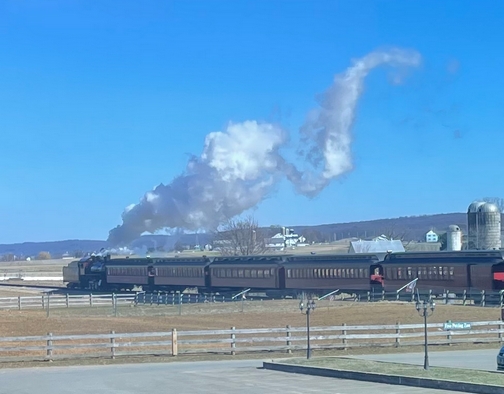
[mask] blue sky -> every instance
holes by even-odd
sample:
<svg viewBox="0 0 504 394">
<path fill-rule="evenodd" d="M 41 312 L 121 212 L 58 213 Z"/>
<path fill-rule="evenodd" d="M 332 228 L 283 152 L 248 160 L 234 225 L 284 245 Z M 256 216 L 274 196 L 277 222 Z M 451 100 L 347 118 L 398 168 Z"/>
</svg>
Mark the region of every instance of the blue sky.
<svg viewBox="0 0 504 394">
<path fill-rule="evenodd" d="M 329 87 L 334 77 L 351 65 L 351 61 L 381 47 L 394 46 L 418 50 L 424 59 L 420 68 L 411 71 L 402 85 L 390 85 L 388 69 L 375 69 L 366 80 L 365 91 L 359 102 L 353 133 L 354 170 L 333 182 L 312 200 L 296 194 L 291 184 L 284 180 L 254 211 L 260 224 L 302 225 L 354 221 L 403 216 L 465 211 L 472 199 L 487 196 L 504 197 L 504 186 L 500 177 L 504 162 L 499 148 L 503 142 L 504 58 L 502 54 L 504 3 L 496 1 L 149 1 L 5 1 L 0 3 L 0 141 L 1 148 L 0 243 L 73 239 L 106 239 L 110 229 L 121 223 L 122 210 L 160 182 L 167 183 L 183 172 L 190 154 L 201 155 L 206 134 L 223 129 L 228 121 L 279 121 L 289 132 L 294 143 L 307 112 L 316 105 L 316 96 Z"/>
</svg>

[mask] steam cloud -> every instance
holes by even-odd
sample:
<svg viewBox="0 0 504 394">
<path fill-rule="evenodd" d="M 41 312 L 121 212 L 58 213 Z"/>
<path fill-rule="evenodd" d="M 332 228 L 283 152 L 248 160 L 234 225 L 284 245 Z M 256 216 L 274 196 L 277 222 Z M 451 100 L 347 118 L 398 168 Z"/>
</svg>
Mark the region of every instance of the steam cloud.
<svg viewBox="0 0 504 394">
<path fill-rule="evenodd" d="M 145 232 L 151 232 L 164 228 L 181 228 L 191 230 L 216 228 L 220 223 L 253 207 L 263 200 L 281 178 L 286 177 L 292 182 L 298 192 L 310 197 L 316 196 L 335 178 L 352 169 L 351 143 L 352 139 L 351 131 L 358 100 L 364 88 L 364 80 L 371 70 L 385 63 L 395 67 L 411 67 L 420 65 L 421 57 L 417 52 L 398 49 L 373 52 L 357 60 L 343 73 L 335 76 L 333 83 L 323 95 L 319 107 L 309 113 L 300 131 L 303 150 L 299 151 L 300 157 L 312 169 L 301 171 L 293 164 L 286 161 L 279 152 L 288 139 L 288 133 L 278 125 L 248 121 L 240 123 L 229 123 L 224 131 L 213 132 L 207 135 L 202 155 L 191 158 L 183 175 L 176 178 L 168 185 L 161 184 L 151 191 L 147 192 L 140 202 L 127 207 L 122 214 L 123 223 L 110 231 L 108 241 L 113 245 L 125 244 L 135 239 Z"/>
</svg>

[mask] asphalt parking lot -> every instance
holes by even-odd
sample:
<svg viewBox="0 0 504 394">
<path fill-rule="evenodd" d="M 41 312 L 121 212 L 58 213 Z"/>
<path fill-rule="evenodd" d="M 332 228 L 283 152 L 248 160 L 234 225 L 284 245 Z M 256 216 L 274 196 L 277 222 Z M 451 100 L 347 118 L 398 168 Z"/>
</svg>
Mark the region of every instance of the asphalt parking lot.
<svg viewBox="0 0 504 394">
<path fill-rule="evenodd" d="M 74 367 L 54 367 L 11 369 L 0 370 L 3 394 L 68 394 L 72 393 L 87 394 L 127 394 L 182 393 L 257 394 L 266 393 L 270 394 L 291 393 L 295 394 L 318 393 L 353 394 L 360 392 L 379 394 L 402 394 L 406 391 L 410 394 L 447 394 L 455 392 L 440 390 L 433 390 L 371 383 L 278 372 L 260 369 L 262 362 L 258 360 L 169 363 Z"/>
</svg>

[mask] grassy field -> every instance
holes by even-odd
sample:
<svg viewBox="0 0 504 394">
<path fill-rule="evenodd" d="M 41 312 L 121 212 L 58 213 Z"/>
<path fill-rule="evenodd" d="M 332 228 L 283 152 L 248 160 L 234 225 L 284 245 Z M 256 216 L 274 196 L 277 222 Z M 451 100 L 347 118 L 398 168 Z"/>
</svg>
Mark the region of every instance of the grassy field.
<svg viewBox="0 0 504 394">
<path fill-rule="evenodd" d="M 382 362 L 335 357 L 325 357 L 308 360 L 304 359 L 291 359 L 285 362 L 289 364 L 353 371 L 374 373 L 388 375 L 397 375 L 411 377 L 426 378 L 489 385 L 504 386 L 504 374 L 483 371 L 471 370 L 470 374 L 466 369 L 447 368 L 439 367 L 432 367 L 427 371 L 420 366 L 405 364 Z"/>
<path fill-rule="evenodd" d="M 173 327 L 179 331 L 242 328 L 282 328 L 288 325 L 292 327 L 305 327 L 307 317 L 299 312 L 297 300 L 279 300 L 275 301 L 246 301 L 241 312 L 241 302 L 229 303 L 214 303 L 183 305 L 181 316 L 177 306 L 120 306 L 115 317 L 111 306 L 63 308 L 50 310 L 49 318 L 45 310 L 0 310 L 0 337 L 31 336 L 51 334 L 57 335 L 86 334 L 105 334 L 113 330 L 117 333 L 152 332 L 169 332 Z M 422 323 L 413 304 L 384 302 L 372 303 L 356 303 L 337 301 L 321 301 L 311 316 L 311 326 L 362 325 L 406 323 Z M 128 358 L 113 360 L 93 359 L 68 361 L 55 361 L 53 365 L 109 364 L 124 362 L 153 362 L 227 359 L 231 357 L 241 358 L 284 358 L 288 356 L 285 352 L 238 353 L 232 357 L 226 349 L 225 354 L 219 351 L 214 354 L 184 355 L 175 358 L 168 356 L 151 356 Z M 429 322 L 462 321 L 478 321 L 497 320 L 500 315 L 499 308 L 488 308 L 448 305 L 439 305 Z M 345 350 L 314 350 L 314 356 L 337 356 L 366 354 L 370 352 L 370 347 L 354 348 L 350 347 Z M 432 350 L 446 350 L 484 348 L 498 349 L 499 343 L 492 344 L 468 344 L 448 346 L 431 346 Z M 372 352 L 377 353 L 422 351 L 420 346 L 382 347 L 373 346 Z M 38 365 L 35 363 L 26 363 L 20 364 L 0 363 L 0 367 Z M 293 350 L 291 357 L 298 357 L 303 353 L 303 349 Z M 1 357 L 17 354 L 2 352 Z M 217 347 L 229 349 L 229 345 L 215 345 Z M 292 334 L 295 336 L 303 336 L 304 332 Z M 304 345 L 304 340 L 293 344 Z M 240 346 L 250 346 L 255 344 L 247 343 Z M 279 334 L 264 334 L 268 336 L 276 336 Z M 183 349 L 190 345 L 179 345 Z M 40 356 L 40 352 L 31 352 Z M 132 341 L 125 337 L 124 341 Z M 204 345 L 208 348 L 213 345 Z"/>
<path fill-rule="evenodd" d="M 77 334 L 107 332 L 111 330 L 118 332 L 164 331 L 174 328 L 181 330 L 222 329 L 234 326 L 238 328 L 260 328 L 294 326 L 304 326 L 307 318 L 299 312 L 297 300 L 276 300 L 274 301 L 246 301 L 243 306 L 245 312 L 241 312 L 241 302 L 227 303 L 211 303 L 183 305 L 181 316 L 177 306 L 120 306 L 115 317 L 111 306 L 93 307 L 64 308 L 51 310 L 48 319 L 45 310 L 0 310 L 0 336 L 40 335 L 49 332 L 64 334 Z M 324 300 L 319 302 L 316 310 L 311 316 L 311 326 L 340 325 L 344 323 L 359 325 L 407 323 L 423 323 L 412 303 L 381 302 L 373 303 L 360 303 Z M 498 320 L 500 316 L 500 308 L 485 308 L 470 306 L 438 305 L 433 316 L 429 318 L 429 322 L 462 321 L 479 321 Z"/>
</svg>

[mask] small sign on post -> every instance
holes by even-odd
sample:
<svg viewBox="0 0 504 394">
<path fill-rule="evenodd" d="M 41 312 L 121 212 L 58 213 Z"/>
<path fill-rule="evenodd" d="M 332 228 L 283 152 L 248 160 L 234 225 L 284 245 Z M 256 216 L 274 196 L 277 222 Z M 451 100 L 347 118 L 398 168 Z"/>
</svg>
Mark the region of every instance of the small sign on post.
<svg viewBox="0 0 504 394">
<path fill-rule="evenodd" d="M 444 322 L 443 328 L 445 331 L 458 330 L 470 330 L 471 328 L 471 323 L 465 322 L 453 322 L 449 321 L 445 323 Z"/>
</svg>

